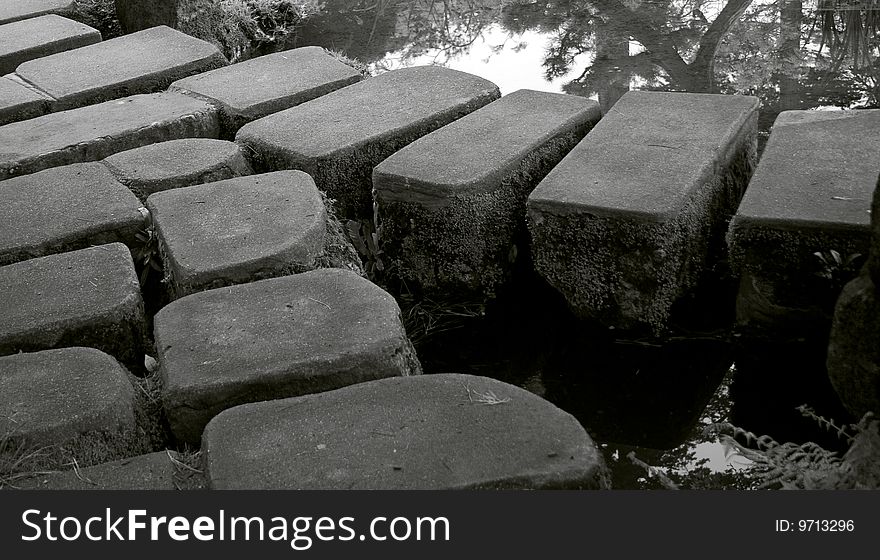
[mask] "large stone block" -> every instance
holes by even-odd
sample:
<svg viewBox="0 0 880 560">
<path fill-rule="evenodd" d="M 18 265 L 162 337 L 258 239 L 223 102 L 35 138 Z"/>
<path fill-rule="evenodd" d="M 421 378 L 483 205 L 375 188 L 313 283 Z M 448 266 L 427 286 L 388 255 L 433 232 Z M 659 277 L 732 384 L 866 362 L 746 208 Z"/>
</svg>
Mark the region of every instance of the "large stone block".
<svg viewBox="0 0 880 560">
<path fill-rule="evenodd" d="M 410 144 L 378 165 L 372 174 L 379 214 L 382 250 L 390 268 L 412 289 L 427 294 L 471 294 L 491 297 L 508 276 L 519 247 L 528 243 L 525 227 L 527 197 L 538 183 L 589 131 L 602 116 L 597 103 L 581 97 L 523 90 L 504 97 Z"/>
<path fill-rule="evenodd" d="M 0 77 L 0 126 L 14 122 L 34 118 L 46 114 L 50 109 L 51 98 L 9 77 Z"/>
<path fill-rule="evenodd" d="M 848 271 L 847 261 L 856 254 L 867 255 L 870 242 L 870 202 L 877 178 L 877 163 L 880 159 L 880 110 L 837 112 L 793 111 L 781 113 L 775 122 L 765 150 L 729 230 L 730 258 L 733 270 L 743 278 L 738 301 L 738 321 L 742 326 L 788 336 L 798 335 L 807 328 L 827 329 L 834 304 L 847 274 L 855 274 L 857 270 Z M 833 257 L 832 250 L 840 256 L 840 263 Z M 824 253 L 824 261 L 815 254 Z"/>
<path fill-rule="evenodd" d="M 115 153 L 158 142 L 189 137 L 216 137 L 220 134 L 216 109 L 208 103 L 175 93 L 143 94 L 72 110 L 45 115 L 25 122 L 12 123 L 0 127 L 0 146 L 5 147 L 0 154 L 0 180 L 72 163 L 101 160 Z"/>
<path fill-rule="evenodd" d="M 71 12 L 75 1 L 67 0 L 6 0 L 0 4 L 0 24 L 5 24 L 25 19 L 32 18 L 48 14 L 61 14 Z"/>
<path fill-rule="evenodd" d="M 283 171 L 238 178 L 154 194 L 146 201 L 159 239 L 167 281 L 173 299 L 208 289 L 303 272 L 318 268 L 318 260 L 324 253 L 328 217 L 321 195 L 308 175 L 299 171 Z"/>
<path fill-rule="evenodd" d="M 372 170 L 385 158 L 420 137 L 473 111 L 497 98 L 500 94 L 497 86 L 482 78 L 441 67 L 425 66 L 392 71 L 338 90 L 313 100 L 247 124 L 238 133 L 236 141 L 245 146 L 256 170 L 300 169 L 310 174 L 320 189 L 337 202 L 340 214 L 345 217 L 372 216 Z"/>
<path fill-rule="evenodd" d="M 114 243 L 20 262 L 0 267 L 0 293 L 4 294 L 3 312 L 0 316 L 0 355 L 71 346 L 85 346 L 97 348 L 113 356 L 131 369 L 140 370 L 144 364 L 145 324 L 142 298 L 130 251 L 125 245 Z"/>
<path fill-rule="evenodd" d="M 10 23 L 0 26 L 0 74 L 12 73 L 21 64 L 27 61 L 93 44 L 101 41 L 100 31 L 86 25 L 57 15 L 52 14 Z"/>
<path fill-rule="evenodd" d="M 361 80 L 361 75 L 355 69 L 340 62 L 319 47 L 304 47 L 266 55 L 177 81 L 169 89 L 191 94 L 214 103 L 220 110 L 223 137 L 232 139 L 240 128 L 249 122 L 300 104 Z"/>
<path fill-rule="evenodd" d="M 120 241 L 134 250 L 138 246 L 137 233 L 147 227 L 146 213 L 137 198 L 100 163 L 84 163 L 50 169 L 9 180 L 0 184 L 0 266 L 31 258 Z"/>
<path fill-rule="evenodd" d="M 178 22 L 178 6 L 183 2 L 194 2 L 194 0 L 114 0 L 115 9 L 122 28 L 127 34 L 158 26 L 176 27 Z"/>
<path fill-rule="evenodd" d="M 197 293 L 172 302 L 156 315 L 154 332 L 163 385 L 162 400 L 174 435 L 183 442 L 197 443 L 208 421 L 222 410 L 243 403 L 308 394 L 380 378 L 421 373 L 421 368 L 402 325 L 398 306 L 390 295 L 353 272 L 336 269 L 323 269 L 305 273 Z"/>
<path fill-rule="evenodd" d="M 227 61 L 215 46 L 165 26 L 160 26 L 92 45 L 26 62 L 17 67 L 16 74 L 57 100 L 52 105 L 54 111 L 65 110 L 127 96 L 164 90 L 173 82 L 184 77 L 226 65 Z"/>
<path fill-rule="evenodd" d="M 113 155 L 103 160 L 120 182 L 127 186 L 143 201 L 152 194 L 167 190 L 223 180 L 251 174 L 251 168 L 237 144 L 209 138 L 185 138 L 140 147 Z"/>
<path fill-rule="evenodd" d="M 539 274 L 564 295 L 576 316 L 597 320 L 621 329 L 650 327 L 657 332 L 666 326 L 673 303 L 696 286 L 705 269 L 723 250 L 723 234 L 746 186 L 756 160 L 756 129 L 758 101 L 755 97 L 651 92 L 628 92 L 573 151 L 556 166 L 529 196 L 528 212 L 534 262 Z"/>
<path fill-rule="evenodd" d="M 220 413 L 206 428 L 201 445 L 210 486 L 216 489 L 295 489 L 299 490 L 362 489 L 406 490 L 419 489 L 449 489 L 558 488 L 581 489 L 602 487 L 604 464 L 599 450 L 575 418 L 541 398 L 522 389 L 489 378 L 452 374 L 438 374 L 376 381 L 307 396 L 239 406 Z"/>
</svg>

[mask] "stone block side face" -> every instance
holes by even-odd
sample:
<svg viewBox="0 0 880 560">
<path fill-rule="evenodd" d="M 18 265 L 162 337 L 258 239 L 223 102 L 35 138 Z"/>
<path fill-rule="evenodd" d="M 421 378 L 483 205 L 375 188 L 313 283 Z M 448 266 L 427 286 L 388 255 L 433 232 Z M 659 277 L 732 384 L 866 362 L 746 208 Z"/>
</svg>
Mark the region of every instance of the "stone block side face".
<svg viewBox="0 0 880 560">
<path fill-rule="evenodd" d="M 3 76 L 0 80 L 0 126 L 41 116 L 49 112 L 52 99 L 7 77 Z"/>
<path fill-rule="evenodd" d="M 143 367 L 146 332 L 143 301 L 130 250 L 119 242 L 20 262 L 0 268 L 0 292 L 9 295 L 4 311 L 0 316 L 0 355 L 72 346 L 83 346 L 97 348 L 111 355 L 133 371 L 140 371 Z"/>
<path fill-rule="evenodd" d="M 757 162 L 757 113 L 752 113 L 724 154 L 705 171 L 699 187 L 678 213 L 662 221 L 648 221 L 636 216 L 605 216 L 569 210 L 565 206 L 530 200 L 528 204 L 528 224 L 535 268 L 545 279 L 565 296 L 573 312 L 580 317 L 627 329 L 650 327 L 657 333 L 665 326 L 674 303 L 697 284 L 709 264 L 723 255 L 725 233 Z"/>
<path fill-rule="evenodd" d="M 0 26 L 0 74 L 12 73 L 21 64 L 27 61 L 93 44 L 101 41 L 101 35 L 99 31 L 84 24 L 56 15 L 47 15 Z"/>
<path fill-rule="evenodd" d="M 176 28 L 177 24 L 177 9 L 182 0 L 114 0 L 117 17 L 119 18 L 121 27 L 126 33 L 130 33 L 161 25 Z"/>
</svg>

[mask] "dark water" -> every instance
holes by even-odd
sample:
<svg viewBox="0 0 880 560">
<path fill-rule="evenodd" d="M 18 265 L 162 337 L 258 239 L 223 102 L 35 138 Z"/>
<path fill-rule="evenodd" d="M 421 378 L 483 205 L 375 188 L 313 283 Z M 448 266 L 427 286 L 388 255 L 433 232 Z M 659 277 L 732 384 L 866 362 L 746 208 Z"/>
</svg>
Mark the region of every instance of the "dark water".
<svg viewBox="0 0 880 560">
<path fill-rule="evenodd" d="M 282 48 L 315 45 L 338 50 L 369 65 L 376 72 L 417 64 L 440 64 L 480 75 L 497 83 L 505 94 L 522 87 L 594 97 L 606 112 L 627 89 L 646 89 L 757 95 L 761 100 L 760 128 L 764 139 L 780 110 L 878 107 L 880 11 L 828 10 L 835 2 L 778 0 L 678 1 L 656 0 L 537 1 L 463 0 L 326 0 L 322 12 L 310 18 Z M 849 422 L 830 386 L 824 368 L 825 338 L 821 332 L 812 339 L 781 342 L 746 340 L 733 327 L 736 286 L 721 263 L 699 292 L 681 303 L 673 329 L 662 338 L 627 336 L 574 320 L 559 296 L 524 266 L 513 286 L 485 309 L 458 302 L 456 307 L 424 305 L 408 313 L 426 372 L 462 372 L 498 378 L 531 389 L 576 416 L 602 447 L 612 468 L 614 487 L 641 488 L 657 486 L 625 457 L 633 449 L 640 460 L 684 474 L 684 486 L 697 487 L 744 484 L 732 475 L 718 474 L 730 465 L 721 446 L 701 434 L 705 423 L 726 419 L 757 434 L 771 434 L 777 441 L 817 441 L 831 449 L 840 444 L 794 409 L 805 403 L 826 417 Z"/>
</svg>

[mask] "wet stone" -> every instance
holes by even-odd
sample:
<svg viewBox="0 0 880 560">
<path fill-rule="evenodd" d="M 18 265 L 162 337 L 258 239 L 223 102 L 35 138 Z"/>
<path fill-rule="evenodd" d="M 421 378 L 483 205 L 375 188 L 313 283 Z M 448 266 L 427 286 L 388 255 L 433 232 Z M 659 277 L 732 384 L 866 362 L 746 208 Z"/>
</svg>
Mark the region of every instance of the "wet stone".
<svg viewBox="0 0 880 560">
<path fill-rule="evenodd" d="M 120 241 L 135 250 L 139 245 L 136 235 L 147 226 L 144 210 L 138 199 L 100 163 L 86 163 L 55 168 L 8 180 L 0 185 L 0 266 L 31 258 Z"/>
<path fill-rule="evenodd" d="M 410 144 L 381 163 L 374 170 L 373 179 L 381 226 L 382 250 L 391 267 L 408 286 L 426 295 L 473 294 L 477 297 L 492 296 L 509 275 L 519 245 L 528 244 L 525 223 L 527 197 L 538 183 L 587 133 L 601 116 L 597 102 L 580 97 L 520 89 Z"/>
<path fill-rule="evenodd" d="M 170 90 L 188 93 L 212 102 L 219 107 L 224 138 L 234 138 L 236 131 L 249 122 L 297 105 L 358 81 L 362 78 L 359 72 L 335 59 L 320 47 L 304 47 L 266 55 L 177 81 L 171 86 Z"/>
<path fill-rule="evenodd" d="M 165 89 L 173 82 L 184 77 L 223 66 L 228 62 L 214 45 L 164 26 L 159 26 L 70 51 L 60 53 L 23 63 L 16 69 L 16 74 L 56 99 L 52 110 L 65 110 L 136 94 L 156 92 Z"/>
<path fill-rule="evenodd" d="M 202 292 L 172 302 L 156 314 L 154 330 L 163 385 L 162 400 L 173 433 L 181 442 L 197 443 L 207 422 L 222 410 L 239 404 L 320 392 L 380 378 L 421 373 L 421 368 L 401 323 L 399 306 L 389 294 L 353 272 L 336 269 L 321 269 L 315 271 Z"/>
<path fill-rule="evenodd" d="M 12 73 L 23 62 L 96 43 L 101 41 L 101 35 L 99 31 L 87 25 L 52 14 L 7 24 L 0 26 L 0 74 Z"/>
<path fill-rule="evenodd" d="M 673 304 L 696 285 L 706 269 L 723 251 L 723 235 L 741 197 L 756 160 L 756 128 L 758 101 L 755 97 L 651 92 L 628 92 L 573 151 L 554 168 L 529 196 L 528 215 L 535 269 L 566 298 L 571 309 L 578 317 L 594 319 L 616 328 L 664 330 Z"/>
<path fill-rule="evenodd" d="M 743 278 L 737 304 L 738 322 L 744 327 L 786 336 L 802 334 L 811 329 L 827 329 L 834 304 L 842 287 L 841 279 L 856 274 L 863 260 L 855 255 L 867 256 L 870 245 L 871 198 L 877 183 L 877 163 L 880 159 L 880 110 L 853 111 L 786 111 L 777 117 L 763 155 L 730 227 L 729 236 L 731 266 Z"/>
<path fill-rule="evenodd" d="M 120 242 L 23 261 L 0 267 L 0 293 L 4 294 L 4 307 L 0 319 L 0 355 L 71 346 L 87 346 L 97 348 L 111 355 L 135 372 L 143 367 L 145 331 L 143 304 L 130 250 Z"/>
<path fill-rule="evenodd" d="M 173 298 L 203 290 L 307 271 L 318 267 L 317 259 L 323 254 L 328 217 L 321 195 L 308 175 L 299 171 L 282 171 L 273 173 L 244 177 L 169 191 L 152 195 L 147 202 L 159 239 L 168 284 Z"/>
<path fill-rule="evenodd" d="M 162 191 L 223 180 L 251 174 L 251 169 L 237 144 L 209 138 L 186 138 L 153 144 L 115 154 L 103 160 L 120 182 L 126 185 L 144 202 L 149 195 Z"/>
<path fill-rule="evenodd" d="M 0 77 L 0 126 L 17 121 L 29 119 L 43 115 L 49 111 L 51 99 L 35 90 L 6 77 Z"/>
<path fill-rule="evenodd" d="M 516 488 L 543 489 L 581 489 L 602 487 L 603 458 L 594 443 L 576 419 L 547 401 L 520 388 L 489 378 L 455 374 L 437 374 L 380 380 L 313 395 L 238 406 L 219 414 L 206 428 L 201 444 L 210 486 L 215 489 L 288 489 L 307 490 L 354 489 L 493 489 Z"/>
<path fill-rule="evenodd" d="M 29 18 L 32 18 L 52 13 L 69 13 L 73 8 L 74 2 L 70 0 L 6 0 L 0 4 L 0 24 L 5 24 Z"/>
<path fill-rule="evenodd" d="M 499 97 L 498 87 L 483 78 L 441 67 L 426 66 L 401 69 L 379 75 L 245 125 L 236 136 L 236 141 L 248 148 L 246 153 L 257 171 L 299 169 L 311 174 L 320 190 L 336 201 L 341 216 L 346 218 L 372 216 L 372 169 L 396 151 L 422 136 L 477 109 Z"/>
<path fill-rule="evenodd" d="M 219 128 L 216 110 L 206 102 L 175 93 L 159 93 L 134 96 L 68 111 L 44 115 L 28 121 L 8 124 L 0 127 L 0 144 L 4 149 L 0 156 L 0 180 L 49 168 L 75 163 L 101 160 L 115 153 L 158 142 L 189 137 L 218 137 Z"/>
<path fill-rule="evenodd" d="M 44 460 L 53 462 L 74 458 L 82 466 L 124 457 L 135 444 L 135 391 L 124 368 L 111 356 L 92 348 L 73 347 L 0 357 L 0 432 L 16 444 L 31 448 L 55 447 Z M 43 465 L 32 465 L 36 471 Z"/>
</svg>

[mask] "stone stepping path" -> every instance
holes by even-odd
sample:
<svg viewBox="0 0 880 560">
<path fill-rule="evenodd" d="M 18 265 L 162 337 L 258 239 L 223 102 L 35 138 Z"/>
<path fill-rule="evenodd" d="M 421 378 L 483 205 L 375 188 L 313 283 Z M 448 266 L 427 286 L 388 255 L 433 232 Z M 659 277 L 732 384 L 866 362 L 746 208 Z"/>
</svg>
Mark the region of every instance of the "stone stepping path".
<svg viewBox="0 0 880 560">
<path fill-rule="evenodd" d="M 197 443 L 207 422 L 222 410 L 239 404 L 325 391 L 374 379 L 421 373 L 421 368 L 401 323 L 399 306 L 390 295 L 355 273 L 338 269 L 323 269 L 305 273 L 202 292 L 174 301 L 156 314 L 154 331 L 163 386 L 162 401 L 173 433 L 180 442 Z"/>
<path fill-rule="evenodd" d="M 237 134 L 236 141 L 245 146 L 256 170 L 261 172 L 283 169 L 300 169 L 310 174 L 322 191 L 337 202 L 337 209 L 342 217 L 372 216 L 372 169 L 385 158 L 418 138 L 475 110 L 499 97 L 498 87 L 483 78 L 441 67 L 426 66 L 395 70 L 357 83 L 245 125 Z"/>
<path fill-rule="evenodd" d="M 0 80 L 0 126 L 14 122 L 30 119 L 46 114 L 50 108 L 51 98 L 8 77 L 2 76 Z"/>
<path fill-rule="evenodd" d="M 15 442 L 25 442 L 27 448 L 54 447 L 47 452 L 49 463 L 73 457 L 83 466 L 127 456 L 136 445 L 135 391 L 124 368 L 110 356 L 92 348 L 74 347 L 0 357 L 0 432 Z"/>
<path fill-rule="evenodd" d="M 179 80 L 171 85 L 171 90 L 192 94 L 214 103 L 220 111 L 223 138 L 232 139 L 240 128 L 249 122 L 297 105 L 361 80 L 362 76 L 353 68 L 340 62 L 319 47 L 303 47 L 263 56 Z"/>
<path fill-rule="evenodd" d="M 61 165 L 100 160 L 119 152 L 153 143 L 188 137 L 203 137 L 216 138 L 220 132 L 216 109 L 206 102 L 180 94 L 166 93 L 138 95 L 63 112 L 48 114 L 23 122 L 16 122 L 0 127 L 0 145 L 5 147 L 0 156 L 0 181 L 14 176 L 26 174 Z"/>
<path fill-rule="evenodd" d="M 579 142 L 601 117 L 598 103 L 581 97 L 524 90 L 519 90 L 413 142 L 378 165 L 373 172 L 373 183 L 379 210 L 383 254 L 393 263 L 391 267 L 410 287 L 426 294 L 470 293 L 478 296 L 491 296 L 508 276 L 518 243 L 528 242 L 525 233 L 526 200 L 529 194 L 543 177 Z"/>
<path fill-rule="evenodd" d="M 251 169 L 239 146 L 235 143 L 209 138 L 186 138 L 144 146 L 115 154 L 103 160 L 119 181 L 128 187 L 144 202 L 150 194 L 182 187 L 218 181 L 251 174 Z"/>
<path fill-rule="evenodd" d="M 721 247 L 723 234 L 749 179 L 756 157 L 757 97 L 649 92 L 628 92 L 573 151 L 555 167 L 529 196 L 528 207 L 535 270 L 565 296 L 574 314 L 620 328 L 651 328 L 656 331 L 664 329 L 673 303 L 698 283 L 715 244 Z"/>
<path fill-rule="evenodd" d="M 221 413 L 206 427 L 201 446 L 211 489 L 402 489 L 599 488 L 603 460 L 594 443 L 575 418 L 530 392 L 489 378 L 452 374 L 437 374 L 374 381 L 319 394 L 239 406 Z"/>
<path fill-rule="evenodd" d="M 324 254 L 328 216 L 321 195 L 311 178 L 301 171 L 281 171 L 177 189 L 153 195 L 146 201 L 159 237 L 167 280 L 172 297 L 176 298 L 203 290 L 302 272 L 318 268 L 317 259 Z"/>
<path fill-rule="evenodd" d="M 0 291 L 4 296 L 3 312 L 0 316 L 0 355 L 4 355 L 70 346 L 87 346 L 97 348 L 111 355 L 134 371 L 140 371 L 144 363 L 145 320 L 140 289 L 129 249 L 120 242 L 23 261 L 0 267 Z"/>
<path fill-rule="evenodd" d="M 31 258 L 103 244 L 121 242 L 133 249 L 138 247 L 137 233 L 147 228 L 146 213 L 135 195 L 115 178 L 107 168 L 99 163 L 85 163 L 55 168 L 8 180 L 0 185 L 0 266 Z"/>
<path fill-rule="evenodd" d="M 74 2 L 70 0 L 6 0 L 0 3 L 0 24 L 5 24 L 25 19 L 52 13 L 69 13 L 73 8 Z"/>
<path fill-rule="evenodd" d="M 730 227 L 729 239 L 732 268 L 743 278 L 738 305 L 738 321 L 744 325 L 786 329 L 803 327 L 808 317 L 827 323 L 819 306 L 823 300 L 836 299 L 837 293 L 828 294 L 828 284 L 817 276 L 825 267 L 813 253 L 835 250 L 845 259 L 854 254 L 867 255 L 870 244 L 871 199 L 876 186 L 880 153 L 880 110 L 853 111 L 790 111 L 781 113 L 774 124 L 765 151 Z M 796 318 L 786 322 L 785 316 Z"/>
<path fill-rule="evenodd" d="M 184 77 L 228 64 L 216 46 L 165 26 L 159 26 L 99 43 L 25 62 L 16 68 L 16 74 L 56 100 L 52 104 L 52 111 L 67 110 L 135 94 L 156 92 L 165 89 L 173 82 Z"/>
<path fill-rule="evenodd" d="M 53 14 L 0 25 L 0 75 L 14 72 L 19 65 L 30 60 L 90 45 L 101 41 L 101 35 L 99 31 L 84 24 Z"/>
</svg>

